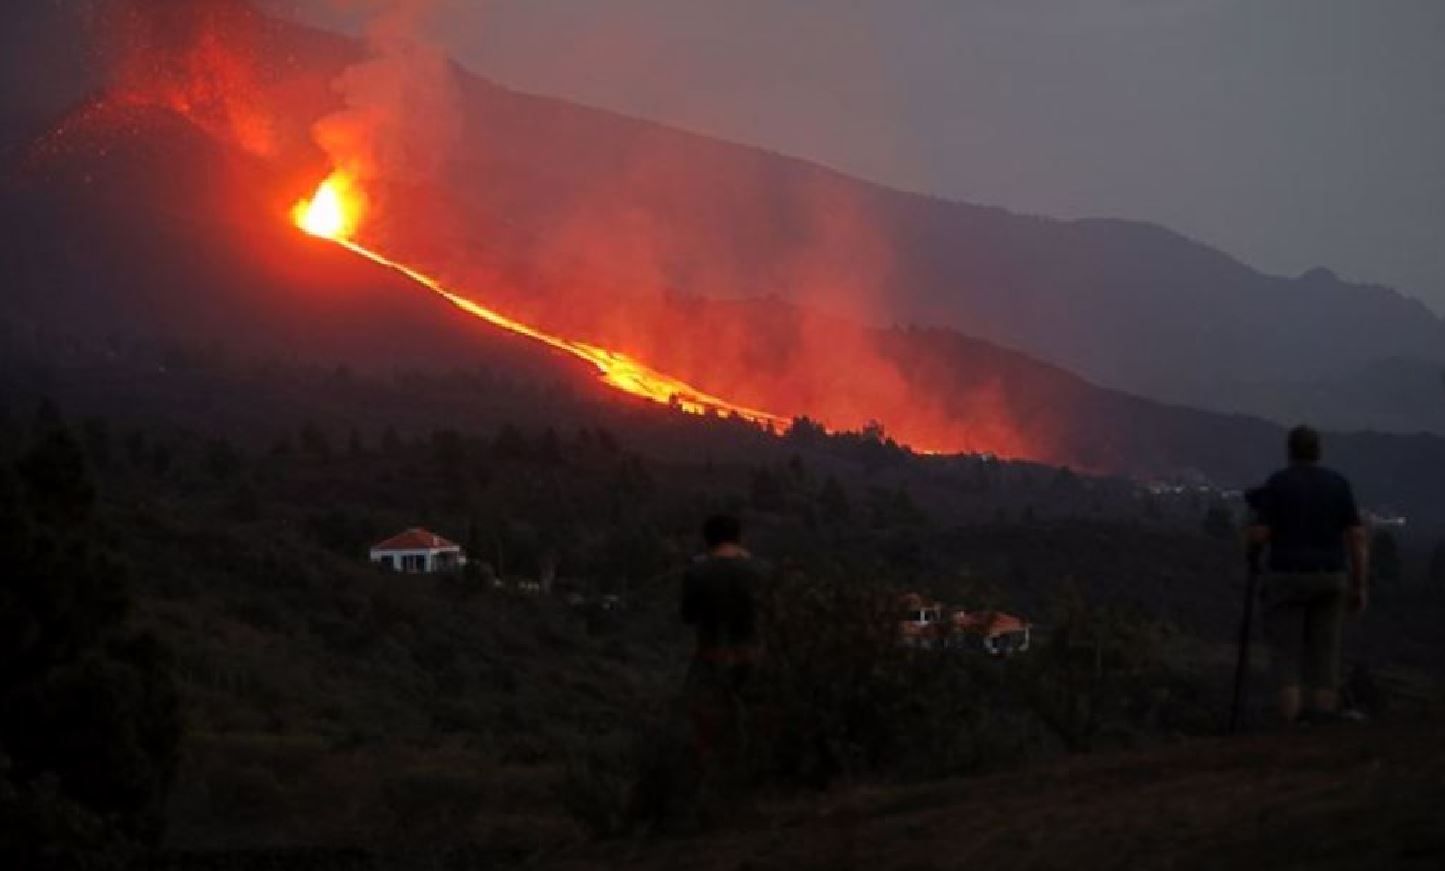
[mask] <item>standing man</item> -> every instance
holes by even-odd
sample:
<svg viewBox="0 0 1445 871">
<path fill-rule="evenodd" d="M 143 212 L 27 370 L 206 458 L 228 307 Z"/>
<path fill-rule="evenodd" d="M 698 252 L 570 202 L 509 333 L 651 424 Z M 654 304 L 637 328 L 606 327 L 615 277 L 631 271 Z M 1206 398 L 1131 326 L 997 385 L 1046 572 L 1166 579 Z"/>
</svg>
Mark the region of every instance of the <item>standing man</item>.
<svg viewBox="0 0 1445 871">
<path fill-rule="evenodd" d="M 1255 495 L 1257 517 L 1249 532 L 1251 543 L 1269 547 L 1262 596 L 1265 629 L 1279 683 L 1279 711 L 1285 722 L 1338 720 L 1343 621 L 1346 610 L 1362 612 L 1368 603 L 1368 565 L 1367 538 L 1350 485 L 1342 475 L 1321 465 L 1320 433 L 1304 425 L 1290 431 L 1287 443 L 1289 466 L 1273 475 Z"/>
<path fill-rule="evenodd" d="M 714 515 L 705 521 L 702 532 L 707 551 L 686 570 L 679 609 L 682 620 L 696 629 L 696 643 L 687 678 L 687 697 L 697 756 L 704 770 L 713 768 L 715 759 L 722 764 L 735 763 L 742 739 L 740 694 L 759 656 L 756 611 L 756 598 L 763 574 L 758 562 L 742 547 L 741 523 L 734 515 Z"/>
<path fill-rule="evenodd" d="M 741 545 L 741 522 L 732 515 L 715 515 L 707 519 L 702 530 L 706 551 L 688 569 L 684 577 L 680 611 L 682 620 L 696 629 L 696 643 L 689 673 L 689 683 L 726 687 L 734 692 L 742 688 L 757 658 L 756 594 L 762 575 L 759 565 Z"/>
</svg>

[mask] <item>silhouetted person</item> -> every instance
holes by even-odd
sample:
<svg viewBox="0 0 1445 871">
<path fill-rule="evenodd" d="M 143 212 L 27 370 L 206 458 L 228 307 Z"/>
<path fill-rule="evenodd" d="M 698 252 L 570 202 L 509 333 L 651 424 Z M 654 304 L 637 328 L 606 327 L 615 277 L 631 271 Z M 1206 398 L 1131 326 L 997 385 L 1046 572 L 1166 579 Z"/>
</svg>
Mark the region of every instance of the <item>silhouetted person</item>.
<svg viewBox="0 0 1445 871">
<path fill-rule="evenodd" d="M 741 739 L 741 692 L 759 658 L 756 597 L 764 572 L 742 545 L 740 521 L 729 514 L 709 517 L 702 528 L 707 551 L 686 570 L 679 609 L 682 620 L 696 628 L 696 643 L 687 678 L 686 696 L 699 763 L 705 771 L 714 767 L 714 762 L 734 763 Z"/>
<path fill-rule="evenodd" d="M 1367 605 L 1367 538 L 1350 484 L 1342 475 L 1321 465 L 1321 441 L 1317 431 L 1301 425 L 1288 434 L 1288 467 L 1274 474 L 1262 488 L 1249 494 L 1257 516 L 1250 530 L 1251 544 L 1268 546 L 1261 599 L 1266 637 L 1270 644 L 1278 680 L 1279 710 L 1285 721 L 1338 717 L 1343 622 L 1346 609 L 1362 611 Z"/>
<path fill-rule="evenodd" d="M 717 515 L 707 519 L 702 530 L 707 551 L 688 568 L 684 578 L 680 609 L 682 620 L 696 628 L 696 642 L 688 682 L 738 689 L 744 684 L 757 658 L 756 591 L 763 575 L 757 563 L 741 545 L 741 526 L 737 517 Z"/>
</svg>

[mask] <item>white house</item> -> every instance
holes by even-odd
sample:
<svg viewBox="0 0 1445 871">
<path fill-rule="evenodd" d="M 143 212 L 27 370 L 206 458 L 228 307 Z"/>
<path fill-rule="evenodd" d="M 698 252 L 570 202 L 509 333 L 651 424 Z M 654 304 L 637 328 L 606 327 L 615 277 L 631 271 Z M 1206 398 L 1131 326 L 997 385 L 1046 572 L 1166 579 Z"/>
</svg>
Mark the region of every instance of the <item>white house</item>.
<svg viewBox="0 0 1445 871">
<path fill-rule="evenodd" d="M 370 547 L 370 560 L 384 568 L 405 573 L 427 573 L 453 571 L 465 565 L 466 559 L 459 545 L 425 529 L 412 528 Z"/>
</svg>

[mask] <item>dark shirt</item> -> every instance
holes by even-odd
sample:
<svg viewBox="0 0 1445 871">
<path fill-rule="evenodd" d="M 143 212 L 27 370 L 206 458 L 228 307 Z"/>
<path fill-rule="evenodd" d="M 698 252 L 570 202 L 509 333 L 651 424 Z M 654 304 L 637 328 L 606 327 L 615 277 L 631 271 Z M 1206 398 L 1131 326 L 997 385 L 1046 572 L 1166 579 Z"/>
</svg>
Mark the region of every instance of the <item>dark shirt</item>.
<svg viewBox="0 0 1445 871">
<path fill-rule="evenodd" d="M 706 556 L 689 567 L 684 577 L 680 611 L 683 620 L 697 629 L 697 656 L 703 658 L 741 655 L 756 642 L 756 619 L 755 592 L 761 583 L 762 571 L 758 562 L 749 557 L 726 557 Z"/>
<path fill-rule="evenodd" d="M 1299 463 L 1275 473 L 1258 493 L 1257 506 L 1260 523 L 1270 530 L 1268 569 L 1277 572 L 1338 572 L 1346 569 L 1346 550 L 1344 536 L 1349 528 L 1361 525 L 1361 520 L 1352 490 L 1347 480 L 1337 472 L 1314 464 Z"/>
</svg>

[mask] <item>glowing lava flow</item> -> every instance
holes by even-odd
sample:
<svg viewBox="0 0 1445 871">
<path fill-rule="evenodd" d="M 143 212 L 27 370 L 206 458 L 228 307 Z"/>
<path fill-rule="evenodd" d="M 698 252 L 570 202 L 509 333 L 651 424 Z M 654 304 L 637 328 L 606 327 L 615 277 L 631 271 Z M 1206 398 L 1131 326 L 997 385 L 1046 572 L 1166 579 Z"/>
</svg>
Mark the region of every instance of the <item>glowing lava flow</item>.
<svg viewBox="0 0 1445 871">
<path fill-rule="evenodd" d="M 347 176 L 337 171 L 322 182 L 310 199 L 299 202 L 292 213 L 297 227 L 310 234 L 331 241 L 357 254 L 394 271 L 435 293 L 459 309 L 498 327 L 529 338 L 586 361 L 597 369 L 604 383 L 630 394 L 696 414 L 731 414 L 764 426 L 786 430 L 791 421 L 781 416 L 731 403 L 657 371 L 625 354 L 587 343 L 560 338 L 510 318 L 447 290 L 436 279 L 356 243 L 352 237 L 360 220 L 363 203 L 359 192 Z"/>
</svg>

